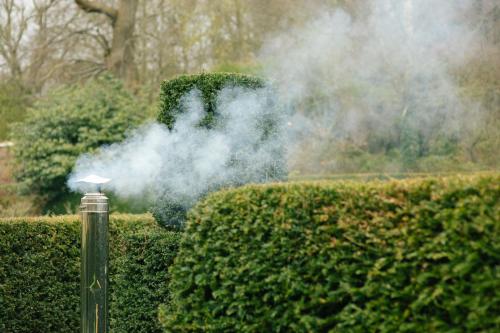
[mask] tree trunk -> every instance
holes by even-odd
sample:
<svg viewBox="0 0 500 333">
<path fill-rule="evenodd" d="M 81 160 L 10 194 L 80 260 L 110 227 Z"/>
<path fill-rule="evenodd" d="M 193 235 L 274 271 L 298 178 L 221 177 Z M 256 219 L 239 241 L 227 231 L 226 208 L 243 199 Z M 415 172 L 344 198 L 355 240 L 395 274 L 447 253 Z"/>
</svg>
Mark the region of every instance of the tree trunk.
<svg viewBox="0 0 500 333">
<path fill-rule="evenodd" d="M 113 23 L 113 39 L 110 53 L 106 60 L 106 67 L 117 76 L 125 80 L 129 83 L 136 82 L 137 74 L 134 58 L 134 53 L 135 49 L 134 44 L 134 38 L 135 16 L 137 9 L 137 0 L 120 0 L 116 19 Z"/>
<path fill-rule="evenodd" d="M 76 4 L 83 10 L 89 13 L 97 13 L 105 15 L 109 18 L 112 26 L 112 41 L 110 51 L 105 60 L 106 68 L 119 78 L 125 80 L 128 85 L 132 85 L 136 82 L 137 76 L 137 71 L 134 59 L 135 46 L 134 43 L 134 32 L 138 0 L 120 0 L 118 3 L 118 8 L 109 7 L 97 1 L 75 0 Z"/>
</svg>

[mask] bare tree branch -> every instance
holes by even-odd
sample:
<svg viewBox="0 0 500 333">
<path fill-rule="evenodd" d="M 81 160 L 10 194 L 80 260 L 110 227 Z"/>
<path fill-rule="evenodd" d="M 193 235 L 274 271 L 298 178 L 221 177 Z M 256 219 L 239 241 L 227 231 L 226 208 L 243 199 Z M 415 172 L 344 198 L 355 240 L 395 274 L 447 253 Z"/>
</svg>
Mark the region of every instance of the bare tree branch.
<svg viewBox="0 0 500 333">
<path fill-rule="evenodd" d="M 18 5 L 12 0 L 1 0 L 0 5 L 1 9 L 0 14 L 0 55 L 4 60 L 10 71 L 12 76 L 16 78 L 20 78 L 22 73 L 20 49 L 21 47 L 21 41 L 27 29 L 28 24 L 27 23 L 28 19 L 25 15 L 25 8 L 23 4 Z"/>
<path fill-rule="evenodd" d="M 88 29 L 79 30 L 72 32 L 71 35 L 83 35 L 88 36 L 93 39 L 102 47 L 104 54 L 105 57 L 109 55 L 111 51 L 111 47 L 109 42 L 104 34 L 102 34 L 98 29 L 86 28 Z"/>
<path fill-rule="evenodd" d="M 106 15 L 109 18 L 114 22 L 117 18 L 118 12 L 116 9 L 96 1 L 79 0 L 75 0 L 75 3 L 83 10 L 88 13 L 98 13 Z"/>
</svg>

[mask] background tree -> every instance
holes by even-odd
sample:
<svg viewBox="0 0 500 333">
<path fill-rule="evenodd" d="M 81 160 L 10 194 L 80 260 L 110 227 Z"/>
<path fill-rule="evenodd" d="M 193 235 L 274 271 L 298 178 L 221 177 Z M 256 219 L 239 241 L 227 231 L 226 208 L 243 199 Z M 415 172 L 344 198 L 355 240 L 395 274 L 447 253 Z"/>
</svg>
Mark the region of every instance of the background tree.
<svg viewBox="0 0 500 333">
<path fill-rule="evenodd" d="M 124 79 L 128 82 L 134 82 L 137 75 L 134 60 L 134 38 L 135 20 L 138 2 L 135 0 L 120 0 L 116 8 L 97 1 L 75 0 L 76 4 L 83 10 L 88 13 L 98 13 L 106 16 L 112 27 L 112 40 L 109 47 L 105 54 L 106 60 L 106 68 L 118 77 Z"/>
<path fill-rule="evenodd" d="M 108 76 L 103 76 L 83 84 L 70 85 L 53 91 L 44 98 L 39 100 L 28 111 L 26 120 L 16 126 L 12 134 L 15 142 L 14 152 L 18 165 L 15 176 L 29 193 L 35 193 L 45 198 L 48 208 L 55 203 L 63 201 L 68 192 L 66 185 L 66 179 L 78 157 L 83 153 L 90 153 L 101 146 L 123 140 L 130 129 L 136 127 L 142 118 L 143 113 L 134 97 L 126 91 L 120 82 Z"/>
<path fill-rule="evenodd" d="M 5 62 L 4 65 L 8 71 L 12 80 L 20 80 L 22 75 L 21 62 L 21 58 L 22 54 L 21 49 L 23 46 L 21 43 L 28 26 L 28 20 L 26 10 L 22 3 L 18 4 L 13 0 L 1 0 L 0 4 L 1 8 L 0 13 L 0 54 Z"/>
</svg>

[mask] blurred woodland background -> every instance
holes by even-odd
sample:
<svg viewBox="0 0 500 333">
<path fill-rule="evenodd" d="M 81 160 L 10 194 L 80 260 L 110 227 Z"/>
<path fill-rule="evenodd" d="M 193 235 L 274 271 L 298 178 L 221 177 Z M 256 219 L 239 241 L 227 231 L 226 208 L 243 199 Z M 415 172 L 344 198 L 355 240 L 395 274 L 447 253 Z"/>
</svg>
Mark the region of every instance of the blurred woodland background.
<svg viewBox="0 0 500 333">
<path fill-rule="evenodd" d="M 73 160 L 59 160 L 53 165 L 41 165 L 30 169 L 28 159 L 19 159 L 14 163 L 13 155 L 24 156 L 15 146 L 21 147 L 23 139 L 43 133 L 49 138 L 58 137 L 53 122 L 45 123 L 35 115 L 52 113 L 52 119 L 61 115 L 59 125 L 67 131 L 78 131 L 74 115 L 86 109 L 98 110 L 120 107 L 129 122 L 137 124 L 156 117 L 160 82 L 180 74 L 219 71 L 261 75 L 264 64 L 259 53 L 270 36 L 299 29 L 321 10 L 342 9 L 353 22 L 362 22 L 370 17 L 369 1 L 351 0 L 103 0 L 96 1 L 76 0 L 0 0 L 0 143 L 0 214 L 5 216 L 71 210 L 63 204 L 47 207 L 47 188 L 38 185 L 46 179 L 71 169 Z M 467 126 L 451 135 L 443 135 L 438 127 L 426 126 L 425 132 L 407 125 L 404 120 L 408 110 L 408 92 L 400 88 L 407 78 L 393 75 L 390 84 L 376 84 L 377 108 L 394 108 L 394 113 L 402 116 L 383 129 L 368 118 L 358 122 L 356 131 L 340 131 L 337 123 L 319 122 L 303 140 L 303 149 L 296 149 L 290 160 L 291 176 L 356 173 L 447 172 L 499 169 L 500 158 L 500 6 L 497 0 L 476 0 L 459 14 L 459 21 L 477 35 L 475 53 L 464 63 L 447 67 L 448 73 L 458 87 L 458 94 L 468 99 L 477 110 Z M 354 108 L 358 114 L 373 114 L 372 104 L 358 103 L 366 87 L 350 80 L 347 72 L 335 79 L 349 81 L 349 86 L 339 85 L 328 90 L 329 96 L 335 95 L 337 119 Z M 296 107 L 297 111 L 305 115 L 323 101 L 325 92 L 319 87 Z M 46 139 L 47 145 L 73 149 L 78 155 L 93 145 L 68 148 L 69 143 Z M 103 133 L 98 145 L 123 139 L 123 134 Z M 442 101 L 413 102 L 413 106 L 437 109 Z M 46 154 L 46 147 L 34 148 L 41 154 Z M 126 120 L 120 116 L 117 121 L 121 125 Z M 97 91 L 102 92 L 103 96 L 92 95 Z M 90 99 L 94 104 L 84 106 Z M 416 98 L 426 98 L 421 93 Z"/>
</svg>

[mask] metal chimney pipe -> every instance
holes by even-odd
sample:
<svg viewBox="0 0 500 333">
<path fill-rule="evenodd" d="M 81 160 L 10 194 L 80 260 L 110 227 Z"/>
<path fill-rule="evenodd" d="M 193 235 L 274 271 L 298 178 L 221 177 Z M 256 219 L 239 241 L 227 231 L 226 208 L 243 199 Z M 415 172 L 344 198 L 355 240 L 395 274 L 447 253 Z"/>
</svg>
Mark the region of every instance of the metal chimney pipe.
<svg viewBox="0 0 500 333">
<path fill-rule="evenodd" d="M 109 213 L 108 198 L 102 193 L 86 193 L 81 200 L 80 210 L 82 223 L 81 237 L 81 333 L 109 333 L 108 301 L 108 229 Z"/>
</svg>

